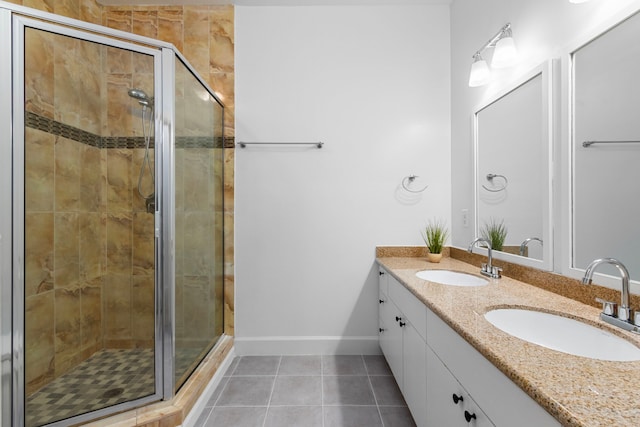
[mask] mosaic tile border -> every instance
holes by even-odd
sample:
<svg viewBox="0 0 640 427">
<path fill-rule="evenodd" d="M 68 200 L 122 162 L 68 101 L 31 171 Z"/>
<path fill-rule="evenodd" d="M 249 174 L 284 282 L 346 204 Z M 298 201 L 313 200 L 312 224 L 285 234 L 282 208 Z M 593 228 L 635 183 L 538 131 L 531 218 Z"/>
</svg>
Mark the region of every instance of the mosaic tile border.
<svg viewBox="0 0 640 427">
<path fill-rule="evenodd" d="M 31 112 L 27 111 L 25 115 L 25 126 L 45 132 L 53 135 L 62 137 L 98 148 L 113 149 L 130 149 L 145 148 L 145 141 L 143 137 L 127 137 L 113 136 L 103 137 Z M 235 145 L 235 137 L 216 138 L 193 136 L 176 136 L 176 148 L 182 148 L 186 149 L 197 148 L 207 148 L 211 149 L 222 148 L 233 148 Z M 152 140 L 151 149 L 155 145 Z"/>
</svg>

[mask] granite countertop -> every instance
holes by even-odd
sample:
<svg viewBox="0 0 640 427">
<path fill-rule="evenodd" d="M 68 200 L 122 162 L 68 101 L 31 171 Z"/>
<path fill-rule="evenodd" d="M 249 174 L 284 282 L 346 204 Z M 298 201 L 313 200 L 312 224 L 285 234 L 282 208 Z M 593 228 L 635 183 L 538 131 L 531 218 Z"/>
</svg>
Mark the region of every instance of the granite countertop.
<svg viewBox="0 0 640 427">
<path fill-rule="evenodd" d="M 599 309 L 511 278 L 491 279 L 487 286 L 475 287 L 448 286 L 419 279 L 414 275 L 417 271 L 429 269 L 447 269 L 479 275 L 479 268 L 455 259 L 445 257 L 439 264 L 428 263 L 424 257 L 379 257 L 376 261 L 485 357 L 542 406 L 564 426 L 631 426 L 640 424 L 640 361 L 626 362 L 601 361 L 567 354 L 535 345 L 514 337 L 494 327 L 483 316 L 486 312 L 496 308 L 520 307 L 531 308 L 576 318 L 628 339 L 640 347 L 640 336 L 613 327 L 599 320 Z"/>
</svg>

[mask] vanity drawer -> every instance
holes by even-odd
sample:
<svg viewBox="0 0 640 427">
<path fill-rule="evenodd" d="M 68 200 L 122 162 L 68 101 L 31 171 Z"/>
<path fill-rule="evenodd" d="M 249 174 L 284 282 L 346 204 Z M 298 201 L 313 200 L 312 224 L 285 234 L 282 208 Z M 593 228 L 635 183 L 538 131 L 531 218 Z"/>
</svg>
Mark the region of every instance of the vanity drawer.
<svg viewBox="0 0 640 427">
<path fill-rule="evenodd" d="M 388 275 L 388 281 L 389 297 L 397 306 L 400 311 L 406 316 L 421 337 L 426 341 L 427 333 L 427 309 L 423 302 L 422 302 L 394 278 L 390 275 Z"/>
</svg>

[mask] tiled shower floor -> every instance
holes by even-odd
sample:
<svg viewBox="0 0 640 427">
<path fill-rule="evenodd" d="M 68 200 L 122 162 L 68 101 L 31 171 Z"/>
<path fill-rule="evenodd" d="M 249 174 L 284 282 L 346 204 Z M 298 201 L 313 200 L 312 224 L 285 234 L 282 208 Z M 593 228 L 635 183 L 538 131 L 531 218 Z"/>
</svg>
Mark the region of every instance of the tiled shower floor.
<svg viewBox="0 0 640 427">
<path fill-rule="evenodd" d="M 106 349 L 96 353 L 73 369 L 50 383 L 37 392 L 27 398 L 26 419 L 26 427 L 40 426 L 55 421 L 149 395 L 154 393 L 155 384 L 154 377 L 154 352 L 150 349 L 128 349 L 124 350 Z M 181 348 L 176 350 L 176 372 L 185 372 L 202 350 Z"/>
<path fill-rule="evenodd" d="M 196 427 L 398 427 L 416 427 L 397 385 L 383 356 L 244 356 L 234 360 L 208 404 L 196 422 Z"/>
</svg>

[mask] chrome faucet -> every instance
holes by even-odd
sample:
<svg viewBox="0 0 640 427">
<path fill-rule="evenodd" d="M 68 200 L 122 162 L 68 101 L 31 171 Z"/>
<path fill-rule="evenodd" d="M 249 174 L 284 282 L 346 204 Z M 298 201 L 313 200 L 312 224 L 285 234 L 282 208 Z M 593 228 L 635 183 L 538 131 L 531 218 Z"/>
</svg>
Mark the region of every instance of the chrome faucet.
<svg viewBox="0 0 640 427">
<path fill-rule="evenodd" d="M 520 256 L 524 256 L 525 254 L 525 250 L 528 244 L 532 241 L 539 241 L 542 246 L 543 242 L 540 238 L 534 237 L 531 238 L 528 238 L 523 241 L 520 246 L 519 252 Z"/>
<path fill-rule="evenodd" d="M 468 250 L 469 253 L 473 253 L 473 248 L 480 242 L 485 243 L 488 253 L 488 259 L 487 263 L 481 263 L 481 274 L 493 278 L 500 278 L 501 276 L 502 269 L 498 267 L 492 265 L 492 252 L 491 243 L 486 239 L 482 237 L 477 238 L 469 245 Z"/>
<path fill-rule="evenodd" d="M 618 268 L 622 280 L 621 303 L 616 309 L 616 303 L 597 298 L 596 301 L 603 303 L 603 311 L 600 316 L 603 321 L 633 332 L 640 333 L 640 328 L 632 322 L 631 315 L 632 311 L 629 305 L 630 294 L 629 279 L 629 272 L 622 262 L 613 258 L 601 258 L 593 261 L 589 264 L 581 283 L 587 285 L 592 283 L 592 277 L 595 270 L 600 264 L 608 264 L 613 265 Z M 640 315 L 637 320 L 636 322 L 640 323 Z"/>
</svg>

